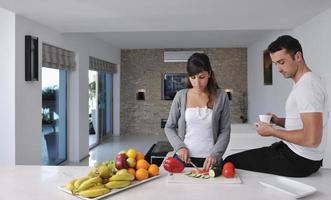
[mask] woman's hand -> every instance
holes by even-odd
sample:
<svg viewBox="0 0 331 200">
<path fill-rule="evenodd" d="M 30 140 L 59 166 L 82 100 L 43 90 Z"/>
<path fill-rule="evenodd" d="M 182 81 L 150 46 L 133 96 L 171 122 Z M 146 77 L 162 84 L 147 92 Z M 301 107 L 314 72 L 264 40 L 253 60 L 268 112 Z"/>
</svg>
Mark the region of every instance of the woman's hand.
<svg viewBox="0 0 331 200">
<path fill-rule="evenodd" d="M 190 162 L 189 161 L 189 152 L 187 148 L 180 148 L 176 153 L 179 157 L 179 158 L 185 162 L 186 163 Z"/>
<path fill-rule="evenodd" d="M 203 169 L 205 171 L 209 171 L 212 167 L 216 165 L 217 160 L 215 156 L 210 155 L 210 156 L 207 157 L 204 162 Z"/>
</svg>

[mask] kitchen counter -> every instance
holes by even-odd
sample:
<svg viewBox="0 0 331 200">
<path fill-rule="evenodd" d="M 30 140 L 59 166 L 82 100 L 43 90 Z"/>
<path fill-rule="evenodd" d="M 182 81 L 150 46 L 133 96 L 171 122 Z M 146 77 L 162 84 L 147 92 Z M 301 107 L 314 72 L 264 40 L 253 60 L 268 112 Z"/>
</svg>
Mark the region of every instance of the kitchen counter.
<svg viewBox="0 0 331 200">
<path fill-rule="evenodd" d="M 258 182 L 266 178 L 275 176 L 267 174 L 251 172 L 243 170 L 235 170 L 242 180 L 243 184 L 181 184 L 167 183 L 167 174 L 161 170 L 162 177 L 111 196 L 104 199 L 121 200 L 145 200 L 166 199 L 197 200 L 210 199 L 237 200 L 241 199 L 248 200 L 250 199 L 255 200 L 261 199 L 262 200 L 275 199 L 279 200 L 286 199 L 291 199 L 291 197 L 263 186 Z M 0 166 L 0 177 L 1 199 L 21 200 L 23 199 L 42 200 L 46 199 L 51 200 L 69 200 L 78 198 L 61 191 L 56 187 L 64 184 L 70 179 L 86 175 L 90 167 L 74 166 L 22 166 L 8 167 Z M 309 177 L 305 178 L 290 178 L 293 180 L 308 184 L 318 189 L 317 192 L 310 196 L 303 199 L 320 200 L 329 200 L 331 197 L 330 182 L 331 184 L 331 169 L 320 169 L 320 171 Z"/>
</svg>

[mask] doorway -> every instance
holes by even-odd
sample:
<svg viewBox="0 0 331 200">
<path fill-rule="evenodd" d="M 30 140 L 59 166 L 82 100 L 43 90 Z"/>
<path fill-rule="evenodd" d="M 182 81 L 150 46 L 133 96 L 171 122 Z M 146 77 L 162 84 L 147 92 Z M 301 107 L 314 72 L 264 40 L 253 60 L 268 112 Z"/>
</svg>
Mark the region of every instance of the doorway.
<svg viewBox="0 0 331 200">
<path fill-rule="evenodd" d="M 42 136 L 41 140 L 42 144 L 42 164 L 47 165 L 57 165 L 63 162 L 67 159 L 67 70 L 54 69 L 50 68 L 42 67 L 42 124 Z"/>
<path fill-rule="evenodd" d="M 89 148 L 91 149 L 93 148 L 111 136 L 113 131 L 113 114 L 112 116 L 113 110 L 113 89 L 112 91 L 113 85 L 113 78 L 112 74 L 110 74 L 100 71 L 89 70 Z"/>
</svg>

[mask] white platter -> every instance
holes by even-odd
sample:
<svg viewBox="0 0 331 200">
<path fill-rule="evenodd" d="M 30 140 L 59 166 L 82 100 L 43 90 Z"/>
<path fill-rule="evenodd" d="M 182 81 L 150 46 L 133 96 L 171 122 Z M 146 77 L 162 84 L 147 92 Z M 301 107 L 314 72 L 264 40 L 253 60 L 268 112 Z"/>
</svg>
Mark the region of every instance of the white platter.
<svg viewBox="0 0 331 200">
<path fill-rule="evenodd" d="M 113 189 L 108 193 L 94 198 L 90 198 L 84 197 L 77 195 L 77 197 L 78 197 L 85 200 L 97 200 L 110 196 L 129 189 L 142 184 L 156 179 L 162 176 L 163 175 L 157 175 L 141 181 L 132 181 L 131 185 L 128 186 L 124 188 L 120 189 Z M 63 186 L 59 186 L 58 189 L 67 193 L 71 195 L 73 194 Z"/>
<path fill-rule="evenodd" d="M 284 193 L 291 196 L 295 198 L 299 198 L 312 194 L 317 191 L 316 188 L 313 187 L 309 185 L 296 181 L 290 179 L 285 177 L 283 177 L 277 176 L 279 177 L 274 177 L 263 180 L 259 182 L 266 187 L 271 188 Z"/>
</svg>

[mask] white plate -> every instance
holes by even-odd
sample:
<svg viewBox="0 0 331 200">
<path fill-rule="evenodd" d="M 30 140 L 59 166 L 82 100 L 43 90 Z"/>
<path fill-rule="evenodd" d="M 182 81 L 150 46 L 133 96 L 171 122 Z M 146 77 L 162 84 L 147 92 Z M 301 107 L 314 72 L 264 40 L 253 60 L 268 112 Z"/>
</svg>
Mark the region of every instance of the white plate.
<svg viewBox="0 0 331 200">
<path fill-rule="evenodd" d="M 317 191 L 316 188 L 313 187 L 309 185 L 283 177 L 277 176 L 279 177 L 274 177 L 270 178 L 260 181 L 260 185 L 261 184 L 265 186 L 282 192 L 295 198 L 299 198 L 312 194 Z"/>
<path fill-rule="evenodd" d="M 90 198 L 84 197 L 78 195 L 77 197 L 78 197 L 85 200 L 98 200 L 115 194 L 120 192 L 131 188 L 139 185 L 150 181 L 158 178 L 162 176 L 163 175 L 157 175 L 141 181 L 137 181 L 137 180 L 132 181 L 131 185 L 128 186 L 124 188 L 120 189 L 110 189 L 112 190 L 108 193 L 94 198 Z M 72 193 L 63 186 L 60 186 L 57 188 L 67 193 L 72 195 Z"/>
</svg>

